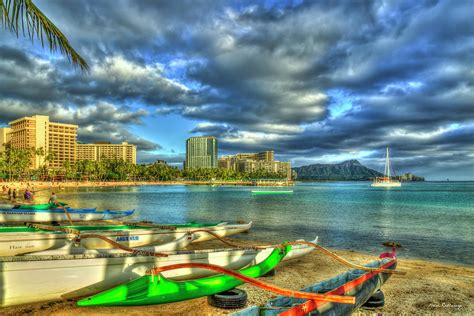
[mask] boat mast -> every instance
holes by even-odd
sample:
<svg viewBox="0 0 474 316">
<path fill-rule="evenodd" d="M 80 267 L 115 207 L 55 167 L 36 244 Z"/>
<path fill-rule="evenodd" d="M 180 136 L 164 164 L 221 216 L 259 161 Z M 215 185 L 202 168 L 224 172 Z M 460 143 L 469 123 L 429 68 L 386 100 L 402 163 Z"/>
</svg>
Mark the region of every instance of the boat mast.
<svg viewBox="0 0 474 316">
<path fill-rule="evenodd" d="M 388 179 L 390 179 L 390 165 L 389 156 L 388 145 L 386 148 L 386 167 L 387 171 L 386 176 L 387 174 Z"/>
</svg>

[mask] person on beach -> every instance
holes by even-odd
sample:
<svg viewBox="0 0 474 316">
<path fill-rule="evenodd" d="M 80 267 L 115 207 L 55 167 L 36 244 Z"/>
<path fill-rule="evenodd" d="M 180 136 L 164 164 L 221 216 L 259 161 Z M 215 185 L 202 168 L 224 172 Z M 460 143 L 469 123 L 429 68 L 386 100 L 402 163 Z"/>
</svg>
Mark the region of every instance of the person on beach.
<svg viewBox="0 0 474 316">
<path fill-rule="evenodd" d="M 53 191 L 49 199 L 48 203 L 51 204 L 57 204 L 57 197 Z"/>
<path fill-rule="evenodd" d="M 11 188 L 12 187 L 8 187 L 8 199 L 11 200 L 12 191 Z"/>
<path fill-rule="evenodd" d="M 12 201 L 15 202 L 16 202 L 17 194 L 17 190 L 18 189 L 14 188 L 12 194 Z"/>
<path fill-rule="evenodd" d="M 26 189 L 24 195 L 24 199 L 28 202 L 26 203 L 30 203 L 32 200 L 32 192 L 28 189 Z"/>
</svg>

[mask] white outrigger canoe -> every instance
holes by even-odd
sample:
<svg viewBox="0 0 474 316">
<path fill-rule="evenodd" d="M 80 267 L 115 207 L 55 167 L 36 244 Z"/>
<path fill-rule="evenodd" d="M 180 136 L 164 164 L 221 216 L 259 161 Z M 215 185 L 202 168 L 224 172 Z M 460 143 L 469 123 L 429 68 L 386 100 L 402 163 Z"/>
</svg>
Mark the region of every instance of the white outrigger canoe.
<svg viewBox="0 0 474 316">
<path fill-rule="evenodd" d="M 264 260 L 274 248 L 260 249 L 245 249 L 231 248 L 225 249 L 185 251 L 168 252 L 168 257 L 153 257 L 122 253 L 110 254 L 74 255 L 39 255 L 0 257 L 1 274 L 0 281 L 0 306 L 6 306 L 53 300 L 69 299 L 92 295 L 144 275 L 149 268 L 189 262 L 214 264 L 230 269 L 240 269 L 251 264 L 256 264 Z M 191 268 L 183 268 L 162 273 L 166 277 L 176 280 L 199 278 L 215 274 L 210 270 Z M 298 258 L 312 251 L 315 248 L 305 245 L 296 245 L 284 259 L 288 260 Z"/>
<path fill-rule="evenodd" d="M 10 256 L 55 249 L 66 247 L 71 244 L 77 235 L 61 231 L 59 229 L 70 229 L 80 232 L 79 237 L 90 234 L 99 235 L 119 244 L 132 248 L 141 247 L 149 245 L 169 243 L 181 237 L 187 233 L 195 230 L 204 229 L 213 233 L 220 237 L 225 237 L 237 234 L 251 229 L 252 222 L 244 224 L 229 224 L 224 222 L 216 225 L 199 224 L 179 225 L 176 227 L 163 228 L 158 226 L 153 227 L 134 225 L 80 226 L 70 226 L 58 227 L 58 231 L 44 230 L 31 227 L 22 226 L 10 227 L 0 227 L 0 256 Z M 81 238 L 73 242 L 86 249 L 110 249 L 115 247 L 111 244 L 101 239 L 93 237 Z M 205 232 L 200 232 L 199 235 L 193 242 L 199 242 L 209 240 L 215 237 Z"/>
<path fill-rule="evenodd" d="M 45 209 L 36 209 L 33 204 L 29 209 L 27 205 L 0 205 L 0 223 L 31 222 L 53 222 L 68 221 L 68 217 L 64 209 L 60 207 Z M 98 211 L 94 208 L 75 208 L 65 207 L 72 221 L 88 221 L 111 220 L 131 216 L 135 210 L 117 211 L 106 210 L 104 211 Z"/>
</svg>

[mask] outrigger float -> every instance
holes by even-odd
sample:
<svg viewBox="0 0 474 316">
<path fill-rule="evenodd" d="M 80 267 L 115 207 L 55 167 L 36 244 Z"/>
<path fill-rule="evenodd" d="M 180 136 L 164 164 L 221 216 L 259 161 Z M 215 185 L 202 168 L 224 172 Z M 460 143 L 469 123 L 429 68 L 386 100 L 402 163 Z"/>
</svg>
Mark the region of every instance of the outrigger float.
<svg viewBox="0 0 474 316">
<path fill-rule="evenodd" d="M 218 237 L 225 237 L 233 235 L 249 230 L 253 222 L 242 224 L 230 224 L 226 222 L 217 224 L 198 224 L 194 223 L 177 225 L 147 225 L 143 224 L 129 225 L 95 225 L 73 226 L 55 226 L 36 224 L 26 226 L 0 227 L 0 256 L 10 256 L 62 248 L 63 252 L 72 249 L 71 242 L 86 249 L 111 249 L 118 246 L 108 242 L 112 241 L 117 244 L 131 248 L 141 247 L 149 245 L 174 242 L 189 232 L 195 232 L 200 234 L 191 242 L 202 242 Z"/>
<path fill-rule="evenodd" d="M 1 274 L 0 283 L 0 306 L 7 306 L 52 300 L 71 299 L 88 296 L 110 289 L 123 283 L 141 277 L 149 270 L 155 267 L 161 267 L 178 264 L 211 264 L 234 270 L 238 270 L 250 265 L 260 265 L 277 247 L 270 247 L 265 249 L 247 248 L 232 248 L 205 250 L 163 252 L 164 256 L 157 257 L 148 255 L 144 255 L 137 251 L 133 253 L 122 253 L 102 252 L 94 254 L 68 255 L 37 255 L 0 257 Z M 203 268 L 189 267 L 166 271 L 160 274 L 168 280 L 186 280 L 206 277 L 216 273 Z M 296 245 L 291 248 L 282 261 L 295 259 L 310 253 L 315 248 L 304 245 Z"/>
</svg>

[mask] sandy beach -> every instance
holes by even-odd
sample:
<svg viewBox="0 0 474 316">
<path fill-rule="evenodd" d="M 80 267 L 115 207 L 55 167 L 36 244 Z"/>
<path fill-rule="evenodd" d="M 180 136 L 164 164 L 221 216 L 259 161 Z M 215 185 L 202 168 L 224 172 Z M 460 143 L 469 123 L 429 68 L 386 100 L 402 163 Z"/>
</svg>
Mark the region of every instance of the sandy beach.
<svg viewBox="0 0 474 316">
<path fill-rule="evenodd" d="M 405 271 L 407 275 L 393 275 L 383 287 L 385 295 L 385 306 L 382 310 L 371 311 L 360 309 L 354 314 L 358 315 L 374 315 L 381 312 L 385 315 L 444 314 L 472 315 L 474 311 L 473 307 L 474 285 L 474 268 L 442 263 L 400 258 L 397 269 Z M 0 313 L 4 315 L 22 315 L 26 314 L 43 315 L 111 315 L 115 314 L 130 315 L 223 315 L 230 312 L 209 306 L 205 297 L 188 301 L 162 305 L 131 307 L 77 307 L 74 301 L 62 301 L 38 303 L 2 308 Z M 299 289 L 309 284 L 326 279 L 347 270 L 331 258 L 316 250 L 303 258 L 281 264 L 278 268 L 275 276 L 263 278 L 267 282 L 292 289 Z M 263 304 L 275 295 L 248 285 L 243 285 L 239 287 L 247 291 L 249 297 L 248 305 Z M 363 264 L 374 260 L 375 254 L 371 255 L 347 251 L 335 250 L 336 253 L 355 263 Z M 222 247 L 222 243 L 215 241 L 211 241 L 191 246 L 190 249 Z M 263 244 L 253 241 L 232 240 L 233 242 L 245 245 Z"/>
</svg>

